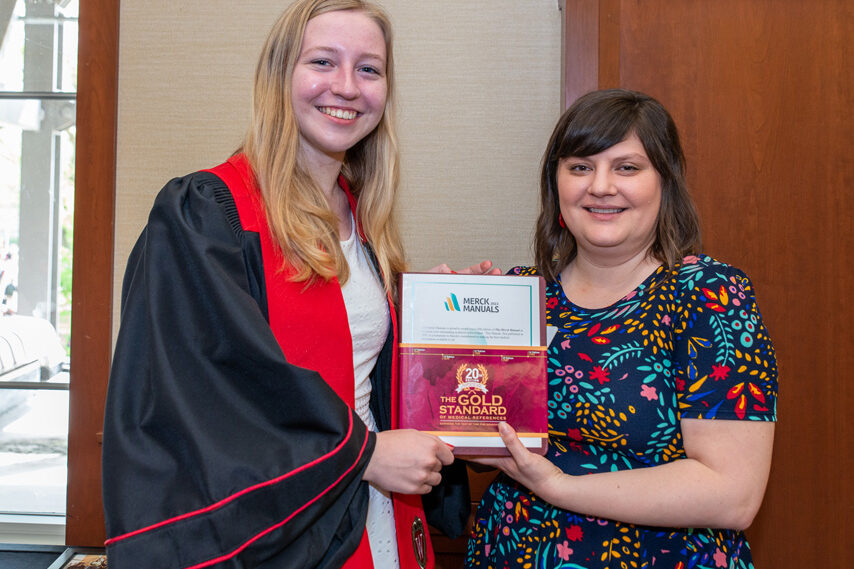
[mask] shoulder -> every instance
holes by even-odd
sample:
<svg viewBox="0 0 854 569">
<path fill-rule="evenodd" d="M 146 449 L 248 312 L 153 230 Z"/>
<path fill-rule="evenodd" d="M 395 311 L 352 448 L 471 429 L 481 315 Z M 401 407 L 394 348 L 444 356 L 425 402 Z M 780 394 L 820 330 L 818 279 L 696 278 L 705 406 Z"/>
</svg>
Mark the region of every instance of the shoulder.
<svg viewBox="0 0 854 569">
<path fill-rule="evenodd" d="M 536 267 L 530 266 L 517 266 L 512 268 L 506 273 L 507 275 L 530 276 L 539 276 L 540 274 Z"/>
<path fill-rule="evenodd" d="M 148 219 L 148 226 L 161 224 L 178 225 L 189 231 L 217 232 L 216 228 L 229 228 L 231 233 L 239 235 L 242 231 L 234 200 L 228 186 L 221 178 L 208 171 L 199 171 L 169 180 L 159 192 L 156 197 Z"/>
<path fill-rule="evenodd" d="M 185 204 L 201 200 L 217 202 L 222 200 L 225 194 L 230 193 L 224 181 L 210 171 L 199 171 L 182 176 L 173 178 L 166 183 L 155 198 L 155 205 Z"/>
<path fill-rule="evenodd" d="M 678 277 L 683 289 L 708 289 L 718 294 L 721 286 L 728 290 L 732 288 L 732 293 L 752 288 L 749 278 L 744 271 L 734 266 L 716 259 L 710 256 L 701 254 L 696 256 L 688 256 L 684 258 L 677 268 Z"/>
<path fill-rule="evenodd" d="M 204 170 L 173 178 L 168 181 L 158 193 L 154 201 L 155 207 L 161 206 L 185 204 L 201 200 L 206 201 L 216 201 L 222 198 L 222 192 L 228 192 L 228 188 L 222 180 L 213 173 Z"/>
<path fill-rule="evenodd" d="M 247 157 L 242 152 L 232 156 L 222 163 L 211 168 L 191 173 L 181 177 L 174 178 L 167 183 L 161 191 L 155 203 L 159 202 L 174 205 L 178 203 L 184 205 L 198 203 L 203 204 L 209 202 L 217 204 L 221 207 L 234 207 L 235 199 L 240 198 L 257 193 L 257 183 L 254 171 Z"/>
<path fill-rule="evenodd" d="M 757 331 L 758 337 L 764 338 L 767 334 L 762 324 L 754 287 L 746 273 L 738 268 L 708 256 L 686 257 L 685 262 L 678 268 L 678 304 L 683 326 L 696 327 L 704 323 L 721 334 L 720 326 L 730 329 L 731 340 L 739 335 L 735 333 L 743 329 L 750 333 Z M 744 347 L 754 344 L 752 339 L 742 334 Z"/>
<path fill-rule="evenodd" d="M 679 265 L 679 274 L 687 272 L 701 272 L 711 274 L 718 273 L 737 273 L 744 274 L 740 269 L 728 263 L 712 257 L 708 255 L 701 254 L 699 255 L 692 255 L 684 257 Z"/>
</svg>

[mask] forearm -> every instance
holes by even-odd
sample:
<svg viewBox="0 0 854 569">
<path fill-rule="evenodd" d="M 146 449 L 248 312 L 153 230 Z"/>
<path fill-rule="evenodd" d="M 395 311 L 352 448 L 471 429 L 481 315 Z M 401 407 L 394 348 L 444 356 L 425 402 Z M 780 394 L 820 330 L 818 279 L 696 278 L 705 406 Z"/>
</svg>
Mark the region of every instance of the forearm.
<svg viewBox="0 0 854 569">
<path fill-rule="evenodd" d="M 742 529 L 750 525 L 761 503 L 769 473 L 773 442 L 774 424 L 766 422 L 715 421 L 684 419 L 681 423 L 686 458 L 662 465 L 621 471 L 572 476 L 565 474 L 544 457 L 533 454 L 524 448 L 513 430 L 502 422 L 499 428 L 503 440 L 511 452 L 512 457 L 477 459 L 480 463 L 497 467 L 547 501 L 559 507 L 584 514 L 636 524 L 670 527 L 715 527 Z"/>
<path fill-rule="evenodd" d="M 755 485 L 742 485 L 696 460 L 687 458 L 662 465 L 647 468 L 576 476 L 559 475 L 545 483 L 538 493 L 542 498 L 559 507 L 593 516 L 642 525 L 676 527 L 716 527 L 742 529 L 750 524 L 761 500 L 761 491 L 758 497 L 750 495 Z"/>
</svg>

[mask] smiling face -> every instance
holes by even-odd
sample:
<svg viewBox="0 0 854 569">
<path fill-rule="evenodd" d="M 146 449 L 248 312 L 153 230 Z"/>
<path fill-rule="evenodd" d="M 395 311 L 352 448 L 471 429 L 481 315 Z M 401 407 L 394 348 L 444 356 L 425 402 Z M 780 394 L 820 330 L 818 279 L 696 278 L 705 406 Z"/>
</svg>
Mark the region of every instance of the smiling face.
<svg viewBox="0 0 854 569">
<path fill-rule="evenodd" d="M 594 260 L 609 258 L 625 259 L 647 251 L 653 243 L 661 200 L 661 178 L 649 159 L 639 138 L 631 132 L 625 139 L 597 154 L 584 157 L 571 156 L 560 160 L 557 171 L 557 182 L 560 210 L 568 229 L 576 240 L 579 252 Z"/>
<path fill-rule="evenodd" d="M 306 26 L 300 52 L 293 70 L 291 94 L 293 108 L 299 128 L 301 148 L 309 162 L 331 158 L 342 162 L 346 151 L 372 132 L 382 118 L 387 98 L 386 57 L 386 42 L 380 26 L 367 15 L 359 11 L 345 10 L 324 13 L 311 19 Z"/>
</svg>

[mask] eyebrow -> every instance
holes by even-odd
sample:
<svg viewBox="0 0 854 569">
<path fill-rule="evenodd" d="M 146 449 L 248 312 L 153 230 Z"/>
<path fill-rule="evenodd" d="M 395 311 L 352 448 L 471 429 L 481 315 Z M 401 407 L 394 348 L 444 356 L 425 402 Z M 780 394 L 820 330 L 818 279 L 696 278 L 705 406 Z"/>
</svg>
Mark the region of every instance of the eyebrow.
<svg viewBox="0 0 854 569">
<path fill-rule="evenodd" d="M 632 160 L 632 159 L 636 160 L 640 159 L 641 160 L 645 160 L 649 161 L 648 156 L 638 153 L 628 153 L 614 158 L 614 161 L 625 160 Z"/>
<path fill-rule="evenodd" d="M 337 54 L 341 51 L 337 48 L 326 46 L 313 46 L 303 51 L 303 55 L 315 52 Z M 369 52 L 359 54 L 361 55 L 356 59 L 371 59 L 382 62 L 385 62 L 385 58 L 377 54 Z"/>
<path fill-rule="evenodd" d="M 632 160 L 642 160 L 651 161 L 648 156 L 638 153 L 630 153 L 617 156 L 611 159 L 611 161 Z M 582 156 L 573 155 L 569 155 L 562 159 L 588 160 L 594 155 Z"/>
</svg>

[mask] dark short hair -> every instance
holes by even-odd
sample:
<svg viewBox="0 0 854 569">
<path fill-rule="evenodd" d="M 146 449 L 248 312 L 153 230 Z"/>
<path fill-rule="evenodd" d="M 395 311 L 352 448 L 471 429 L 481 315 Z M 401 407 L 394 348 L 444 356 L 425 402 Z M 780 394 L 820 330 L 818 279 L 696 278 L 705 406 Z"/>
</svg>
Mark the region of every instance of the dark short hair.
<svg viewBox="0 0 854 569">
<path fill-rule="evenodd" d="M 597 154 L 620 142 L 633 133 L 638 136 L 650 161 L 661 178 L 662 186 L 661 204 L 655 229 L 656 235 L 650 250 L 651 256 L 671 268 L 685 256 L 700 251 L 700 229 L 696 208 L 687 190 L 685 173 L 686 165 L 675 122 L 665 108 L 655 99 L 643 93 L 621 89 L 610 89 L 590 92 L 577 99 L 561 116 L 551 136 L 543 158 L 540 185 L 541 208 L 536 227 L 534 249 L 537 266 L 548 280 L 554 280 L 558 274 L 576 255 L 577 245 L 571 233 L 558 224 L 559 207 L 557 183 L 557 172 L 560 160 L 571 156 L 582 157 Z"/>
</svg>

